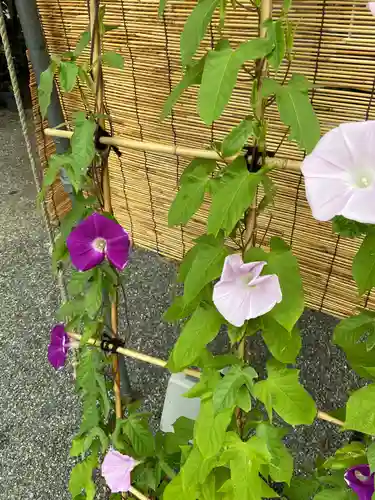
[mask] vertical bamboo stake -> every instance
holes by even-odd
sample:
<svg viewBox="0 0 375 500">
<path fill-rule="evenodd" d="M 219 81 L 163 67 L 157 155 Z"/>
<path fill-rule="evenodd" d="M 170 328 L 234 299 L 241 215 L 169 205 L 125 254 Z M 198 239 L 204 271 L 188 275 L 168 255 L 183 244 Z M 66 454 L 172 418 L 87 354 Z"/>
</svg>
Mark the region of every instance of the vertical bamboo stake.
<svg viewBox="0 0 375 500">
<path fill-rule="evenodd" d="M 245 251 L 255 245 L 256 237 L 256 195 L 255 200 L 248 212 L 245 223 L 246 224 L 245 233 Z M 267 37 L 267 31 L 263 23 L 272 16 L 272 0 L 262 0 L 259 9 L 259 36 L 263 38 Z M 260 94 L 263 77 L 267 74 L 267 60 L 264 59 L 256 62 L 257 68 L 256 75 L 258 78 L 258 97 Z M 257 118 L 262 121 L 264 117 L 264 100 L 258 98 L 257 111 Z"/>
<path fill-rule="evenodd" d="M 89 0 L 90 29 L 91 35 L 91 61 L 93 69 L 93 77 L 96 99 L 95 112 L 103 114 L 104 109 L 104 94 L 103 79 L 101 58 L 101 41 L 98 15 L 100 0 Z M 112 363 L 114 378 L 114 387 L 115 403 L 116 419 L 122 418 L 122 409 L 120 387 L 120 376 L 118 355 L 114 354 Z M 108 165 L 108 161 L 104 160 L 102 165 L 103 171 L 102 180 L 103 178 L 103 191 L 104 209 L 106 212 L 113 213 L 111 201 L 110 187 Z M 111 327 L 114 334 L 117 334 L 118 324 L 117 298 L 111 305 Z M 99 118 L 99 124 L 103 129 L 105 125 L 104 118 Z"/>
</svg>

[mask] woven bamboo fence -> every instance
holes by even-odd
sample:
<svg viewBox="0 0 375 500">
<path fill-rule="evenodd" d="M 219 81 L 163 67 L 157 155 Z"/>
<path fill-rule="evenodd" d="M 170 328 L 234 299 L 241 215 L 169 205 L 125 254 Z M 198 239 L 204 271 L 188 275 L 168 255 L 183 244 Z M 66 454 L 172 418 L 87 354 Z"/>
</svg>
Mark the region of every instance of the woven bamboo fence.
<svg viewBox="0 0 375 500">
<path fill-rule="evenodd" d="M 221 140 L 230 129 L 240 121 L 249 108 L 250 83 L 246 72 L 240 73 L 236 89 L 222 117 L 210 127 L 203 126 L 196 114 L 196 88 L 186 90 L 169 118 L 162 122 L 159 117 L 164 101 L 182 76 L 179 54 L 179 39 L 185 20 L 195 4 L 192 0 L 169 0 L 163 19 L 157 18 L 158 0 L 106 0 L 106 23 L 119 26 L 105 37 L 105 50 L 116 50 L 125 57 L 125 70 L 105 68 L 106 105 L 113 120 L 113 133 L 127 138 L 201 148 L 209 147 L 213 141 Z M 365 3 L 353 0 L 294 0 L 290 18 L 298 22 L 292 72 L 304 73 L 315 85 L 311 98 L 320 120 L 323 133 L 342 122 L 375 119 L 375 20 L 367 10 Z M 308 306 L 340 316 L 349 314 L 359 305 L 375 306 L 375 296 L 371 295 L 360 302 L 351 275 L 351 261 L 360 241 L 340 238 L 332 233 L 331 225 L 313 220 L 305 198 L 303 180 L 298 169 L 275 171 L 274 178 L 278 188 L 272 220 L 268 211 L 259 217 L 258 239 L 266 247 L 272 235 L 280 236 L 290 243 L 301 265 Z M 120 158 L 112 153 L 110 159 L 112 201 L 115 213 L 119 220 L 132 234 L 135 245 L 156 251 L 165 256 L 179 260 L 190 247 L 192 239 L 203 232 L 208 211 L 206 202 L 186 227 L 169 228 L 167 224 L 168 209 L 175 195 L 179 177 L 190 160 L 182 157 L 126 149 Z M 80 34 L 88 27 L 87 2 L 74 0 L 37 0 L 39 11 L 50 54 L 58 54 L 75 46 Z M 234 45 L 256 36 L 256 19 L 253 13 L 240 8 L 229 8 L 223 35 Z M 277 152 L 277 157 L 298 160 L 304 158 L 295 145 L 286 141 L 287 128 L 279 121 L 276 106 L 270 106 L 269 149 Z M 84 108 L 78 91 L 60 96 L 67 121 L 74 110 Z M 218 22 L 215 18 L 200 49 L 200 53 L 214 46 L 219 37 L 217 30 Z M 39 121 L 38 143 L 43 159 L 52 152 L 50 138 L 46 144 L 42 128 L 47 125 Z M 53 198 L 59 214 L 68 208 L 58 186 Z M 279 12 L 282 2 L 278 0 L 274 2 L 275 13 Z M 282 81 L 286 65 L 279 70 L 278 76 Z"/>
</svg>

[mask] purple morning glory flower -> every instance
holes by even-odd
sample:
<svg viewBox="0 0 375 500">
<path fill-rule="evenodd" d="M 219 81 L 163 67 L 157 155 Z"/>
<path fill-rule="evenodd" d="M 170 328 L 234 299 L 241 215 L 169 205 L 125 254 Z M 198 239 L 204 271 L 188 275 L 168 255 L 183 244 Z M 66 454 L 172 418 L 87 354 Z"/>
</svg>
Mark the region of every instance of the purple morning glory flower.
<svg viewBox="0 0 375 500">
<path fill-rule="evenodd" d="M 65 363 L 69 346 L 69 338 L 65 328 L 64 324 L 57 324 L 52 328 L 51 333 L 50 343 L 48 347 L 48 360 L 52 366 L 56 369 L 62 368 Z"/>
<path fill-rule="evenodd" d="M 100 264 L 106 256 L 116 269 L 123 270 L 128 261 L 130 246 L 130 239 L 128 233 L 116 222 L 98 213 L 93 213 L 75 227 L 69 235 L 67 239 L 67 245 L 73 265 L 80 271 L 86 271 Z"/>
<path fill-rule="evenodd" d="M 371 500 L 375 490 L 374 485 L 374 474 L 371 474 L 369 465 L 365 464 L 361 465 L 358 465 L 351 468 L 346 471 L 344 478 L 349 487 L 357 494 L 359 500 Z"/>
</svg>

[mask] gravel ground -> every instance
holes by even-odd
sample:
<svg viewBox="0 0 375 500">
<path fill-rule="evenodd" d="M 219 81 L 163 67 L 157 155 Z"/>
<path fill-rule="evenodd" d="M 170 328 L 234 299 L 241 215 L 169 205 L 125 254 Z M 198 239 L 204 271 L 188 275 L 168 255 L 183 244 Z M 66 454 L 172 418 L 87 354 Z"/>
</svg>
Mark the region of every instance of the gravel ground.
<svg viewBox="0 0 375 500">
<path fill-rule="evenodd" d="M 69 369 L 56 373 L 47 365 L 46 353 L 49 331 L 58 302 L 58 294 L 51 278 L 47 239 L 40 217 L 36 211 L 35 192 L 16 114 L 0 111 L 0 322 L 2 326 L 0 332 L 0 500 L 17 499 L 68 500 L 67 485 L 71 463 L 68 454 L 70 439 L 78 424 L 79 406 L 73 390 L 72 377 Z M 166 358 L 177 335 L 177 328 L 161 321 L 162 312 L 168 307 L 172 293 L 176 266 L 150 252 L 135 250 L 126 281 L 127 298 L 131 333 L 130 346 L 156 356 Z M 361 382 L 349 371 L 342 354 L 328 343 L 336 320 L 326 315 L 307 311 L 301 321 L 303 347 L 299 365 L 303 382 L 317 401 L 320 408 L 327 410 L 339 407 L 345 402 L 347 392 L 358 387 Z M 296 451 L 299 471 L 309 467 L 317 453 L 325 454 L 336 448 L 344 437 L 333 426 L 317 421 L 312 427 L 300 427 L 292 433 L 287 443 Z M 157 427 L 161 412 L 168 374 L 158 368 L 127 360 L 133 389 L 143 396 L 145 408 L 154 412 L 153 425 Z M 251 355 L 255 365 L 266 356 L 266 350 L 259 338 L 250 345 Z M 121 323 L 125 324 L 125 313 L 122 308 Z"/>
</svg>

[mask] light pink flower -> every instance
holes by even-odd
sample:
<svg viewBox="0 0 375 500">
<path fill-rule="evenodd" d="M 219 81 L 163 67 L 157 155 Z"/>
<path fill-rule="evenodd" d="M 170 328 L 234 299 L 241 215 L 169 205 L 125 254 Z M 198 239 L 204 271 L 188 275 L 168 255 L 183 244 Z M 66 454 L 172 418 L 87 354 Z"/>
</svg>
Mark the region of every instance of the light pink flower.
<svg viewBox="0 0 375 500">
<path fill-rule="evenodd" d="M 319 142 L 311 154 L 306 157 L 302 165 L 302 172 L 305 179 L 307 199 L 315 219 L 323 221 L 329 220 L 338 215 L 342 215 L 349 219 L 364 223 L 375 223 L 375 121 L 367 121 L 365 122 L 349 123 L 343 124 L 327 133 Z"/>
<path fill-rule="evenodd" d="M 109 450 L 103 461 L 101 471 L 102 471 L 102 475 L 105 479 L 112 493 L 121 492 L 127 492 L 131 486 L 131 472 L 137 464 L 138 462 L 131 457 L 123 454 L 115 450 Z"/>
<path fill-rule="evenodd" d="M 375 16 L 375 2 L 368 2 L 368 4 L 367 4 L 369 9 L 373 16 Z"/>
<path fill-rule="evenodd" d="M 259 276 L 266 262 L 260 262 L 244 263 L 240 254 L 234 254 L 229 256 L 225 260 L 223 270 L 220 280 L 214 287 L 213 296 L 213 302 L 218 310 L 228 322 L 238 327 L 242 326 L 246 320 L 260 316 L 268 312 L 278 303 L 282 300 L 282 295 L 278 277 L 275 275 L 269 275 Z"/>
</svg>

